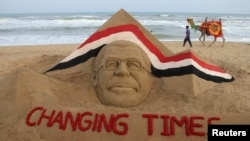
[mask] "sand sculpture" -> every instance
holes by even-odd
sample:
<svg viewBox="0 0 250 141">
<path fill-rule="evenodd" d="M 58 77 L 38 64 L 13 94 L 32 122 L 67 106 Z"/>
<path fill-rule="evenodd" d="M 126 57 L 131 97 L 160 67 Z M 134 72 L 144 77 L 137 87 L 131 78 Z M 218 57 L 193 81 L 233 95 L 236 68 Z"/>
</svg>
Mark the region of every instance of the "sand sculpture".
<svg viewBox="0 0 250 141">
<path fill-rule="evenodd" d="M 67 56 L 59 59 L 54 57 L 44 60 L 44 66 L 39 67 L 39 73 L 29 68 L 19 69 L 0 79 L 1 102 L 0 117 L 0 140 L 39 140 L 43 141 L 90 140 L 170 140 L 206 140 L 207 124 L 250 124 L 250 110 L 249 97 L 245 93 L 237 95 L 233 94 L 229 95 L 224 92 L 212 91 L 215 87 L 227 85 L 234 81 L 234 77 L 221 68 L 203 59 L 191 50 L 174 54 L 122 8 L 116 13 L 78 48 Z"/>
<path fill-rule="evenodd" d="M 199 79 L 203 79 L 206 81 L 211 81 L 217 83 L 226 82 L 230 82 L 234 80 L 234 79 L 231 75 L 227 73 L 222 69 L 212 64 L 210 64 L 197 57 L 193 52 L 189 51 L 175 55 L 174 55 L 169 51 L 150 33 L 134 19 L 128 14 L 125 11 L 121 10 L 112 17 L 95 33 L 88 39 L 76 50 L 67 57 L 46 72 L 46 73 L 55 72 L 59 72 L 69 69 L 73 68 L 79 64 L 86 62 L 91 58 L 96 57 L 94 72 L 95 74 L 101 70 L 101 72 L 108 72 L 113 73 L 117 70 L 105 70 L 105 67 L 96 67 L 96 64 L 104 64 L 102 60 L 98 57 L 100 52 L 101 56 L 104 56 L 103 53 L 106 48 L 110 46 L 115 42 L 116 46 L 111 50 L 114 50 L 120 46 L 125 47 L 127 46 L 141 48 L 141 52 L 145 54 L 144 61 L 146 58 L 150 61 L 147 69 L 153 76 L 158 77 L 162 77 L 181 76 L 191 74 L 195 75 L 199 77 Z M 103 94 L 106 95 L 105 89 L 100 87 L 102 83 L 107 83 L 102 79 L 100 84 L 100 82 L 97 81 L 98 75 L 94 74 L 95 82 L 94 86 L 98 95 L 99 100 L 103 103 L 107 105 L 111 105 L 121 107 L 128 107 L 137 105 L 141 103 L 133 104 L 125 100 L 127 97 L 126 96 L 118 100 L 119 98 L 116 99 L 117 102 L 108 102 L 107 97 L 101 95 Z M 146 76 L 144 81 L 142 76 L 141 81 L 145 83 L 136 87 L 143 87 L 142 91 L 145 89 L 146 94 L 150 92 L 151 86 L 150 87 L 151 81 Z M 119 56 L 123 55 L 128 57 L 137 55 L 133 55 L 133 48 L 131 48 L 131 51 L 122 53 L 122 50 L 119 51 L 110 51 L 116 53 L 116 60 L 119 60 Z M 125 85 L 129 85 L 129 79 Z M 129 71 L 133 73 L 137 71 Z M 114 96 L 109 98 L 114 99 Z M 126 92 L 127 94 L 132 92 Z M 119 44 L 117 43 L 122 42 Z M 126 86 L 119 86 L 124 87 Z"/>
<path fill-rule="evenodd" d="M 131 42 L 120 40 L 111 43 L 101 50 L 96 59 L 94 67 L 95 72 L 93 77 L 93 81 L 98 97 L 105 105 L 109 105 L 121 107 L 129 107 L 133 106 L 138 105 L 145 100 L 149 93 L 151 89 L 152 81 L 152 76 L 150 68 L 150 62 L 143 50 L 135 44 Z"/>
</svg>

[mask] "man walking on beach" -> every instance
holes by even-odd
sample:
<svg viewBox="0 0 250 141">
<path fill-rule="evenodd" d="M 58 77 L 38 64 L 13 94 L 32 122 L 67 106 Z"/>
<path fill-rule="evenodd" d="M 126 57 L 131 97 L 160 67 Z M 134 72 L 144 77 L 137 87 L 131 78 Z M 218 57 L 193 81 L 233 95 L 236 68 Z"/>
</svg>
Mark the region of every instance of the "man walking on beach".
<svg viewBox="0 0 250 141">
<path fill-rule="evenodd" d="M 187 41 L 188 41 L 188 42 L 191 48 L 192 46 L 192 44 L 190 38 L 190 33 L 189 26 L 186 26 L 186 37 L 184 38 L 183 47 L 184 47 Z"/>
</svg>

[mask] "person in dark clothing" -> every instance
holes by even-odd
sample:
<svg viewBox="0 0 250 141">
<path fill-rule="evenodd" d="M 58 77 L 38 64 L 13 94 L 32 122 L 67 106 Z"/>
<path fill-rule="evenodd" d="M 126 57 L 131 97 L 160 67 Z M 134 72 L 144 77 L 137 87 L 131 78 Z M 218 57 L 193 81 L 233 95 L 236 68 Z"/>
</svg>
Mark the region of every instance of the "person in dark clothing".
<svg viewBox="0 0 250 141">
<path fill-rule="evenodd" d="M 192 44 L 190 38 L 190 33 L 189 26 L 186 26 L 186 35 L 184 39 L 183 46 L 184 47 L 187 41 L 188 41 L 188 42 L 191 48 L 192 46 Z"/>
</svg>

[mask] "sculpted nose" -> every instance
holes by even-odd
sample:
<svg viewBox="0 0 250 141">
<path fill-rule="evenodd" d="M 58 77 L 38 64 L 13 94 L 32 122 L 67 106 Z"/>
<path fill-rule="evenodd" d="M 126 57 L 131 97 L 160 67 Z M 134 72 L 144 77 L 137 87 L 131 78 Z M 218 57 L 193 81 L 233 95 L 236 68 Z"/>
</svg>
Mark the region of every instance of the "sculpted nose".
<svg viewBox="0 0 250 141">
<path fill-rule="evenodd" d="M 128 75 L 130 74 L 130 71 L 129 71 L 127 66 L 126 63 L 123 62 L 121 63 L 120 64 L 116 71 L 115 70 L 115 75 L 125 75 L 123 76 Z"/>
</svg>

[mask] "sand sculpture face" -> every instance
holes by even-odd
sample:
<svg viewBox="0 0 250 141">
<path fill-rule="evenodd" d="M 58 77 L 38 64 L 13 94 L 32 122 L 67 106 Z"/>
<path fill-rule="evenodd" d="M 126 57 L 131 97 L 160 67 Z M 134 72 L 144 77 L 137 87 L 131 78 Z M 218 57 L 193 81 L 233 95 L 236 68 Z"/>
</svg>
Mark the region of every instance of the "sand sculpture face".
<svg viewBox="0 0 250 141">
<path fill-rule="evenodd" d="M 125 41 L 116 41 L 107 45 L 101 50 L 96 58 L 94 69 L 95 73 L 93 79 L 93 83 L 95 87 L 99 100 L 105 105 L 115 106 L 120 107 L 130 107 L 135 106 L 143 102 L 146 98 L 150 92 L 152 83 L 152 75 L 150 71 L 150 62 L 143 50 L 135 44 L 131 42 Z"/>
</svg>

